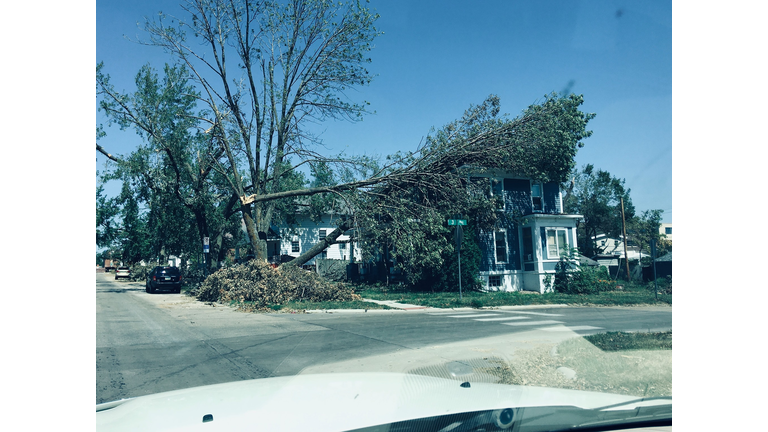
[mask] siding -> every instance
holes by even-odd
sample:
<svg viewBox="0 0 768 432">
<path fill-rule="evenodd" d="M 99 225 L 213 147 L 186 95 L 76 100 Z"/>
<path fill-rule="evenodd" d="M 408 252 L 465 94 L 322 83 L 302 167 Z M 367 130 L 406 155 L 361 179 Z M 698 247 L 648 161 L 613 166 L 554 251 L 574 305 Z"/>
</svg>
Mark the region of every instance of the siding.
<svg viewBox="0 0 768 432">
<path fill-rule="evenodd" d="M 480 271 L 494 271 L 517 270 L 521 270 L 521 262 L 520 241 L 517 224 L 506 218 L 500 218 L 497 227 L 506 230 L 507 252 L 507 263 L 496 264 L 495 251 L 494 232 L 480 232 L 478 241 L 481 252 L 481 256 Z"/>
<path fill-rule="evenodd" d="M 559 184 L 555 182 L 550 182 L 543 185 L 543 199 L 544 203 L 543 210 L 544 213 L 553 214 L 557 214 L 562 213 L 562 209 L 560 208 L 559 189 Z"/>
<path fill-rule="evenodd" d="M 533 210 L 532 207 L 530 184 L 530 180 L 514 179 L 504 179 L 504 189 L 506 192 L 506 200 L 507 212 L 518 211 L 524 215 L 531 214 Z"/>
<path fill-rule="evenodd" d="M 505 202 L 507 211 L 511 212 L 515 209 L 523 215 L 533 214 L 531 194 L 531 184 L 529 180 L 525 179 L 504 179 Z M 562 213 L 559 193 L 561 188 L 557 182 L 543 183 L 543 212 L 549 214 L 558 214 Z"/>
</svg>

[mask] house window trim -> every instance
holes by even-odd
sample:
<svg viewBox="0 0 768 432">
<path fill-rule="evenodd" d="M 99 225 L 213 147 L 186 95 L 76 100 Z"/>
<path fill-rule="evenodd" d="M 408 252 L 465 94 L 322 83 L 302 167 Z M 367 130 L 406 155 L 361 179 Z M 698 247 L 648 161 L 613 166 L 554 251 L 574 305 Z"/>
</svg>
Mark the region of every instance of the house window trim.
<svg viewBox="0 0 768 432">
<path fill-rule="evenodd" d="M 559 260 L 561 256 L 561 250 L 563 249 L 559 243 L 559 239 L 558 232 L 563 231 L 566 247 L 566 248 L 570 248 L 570 242 L 569 238 L 568 233 L 570 229 L 563 227 L 545 227 L 545 238 L 546 244 L 545 251 L 547 260 Z M 555 232 L 554 238 L 557 252 L 556 256 L 553 257 L 550 252 L 549 235 L 550 230 Z"/>
<path fill-rule="evenodd" d="M 544 186 L 542 182 L 530 181 L 531 207 L 533 213 L 544 213 Z M 537 197 L 540 199 L 540 209 L 536 209 L 534 198 Z M 533 191 L 534 185 L 537 185 L 539 189 L 539 195 L 535 196 Z"/>
<path fill-rule="evenodd" d="M 300 253 L 301 251 L 301 243 L 299 240 L 297 236 L 294 236 L 291 241 L 291 253 Z"/>
<path fill-rule="evenodd" d="M 493 232 L 494 238 L 494 260 L 495 264 L 509 264 L 509 248 L 507 236 L 507 230 L 503 228 L 498 228 Z M 507 260 L 501 261 L 498 260 L 498 251 L 497 234 L 503 233 L 505 259 Z"/>
<path fill-rule="evenodd" d="M 491 288 L 500 288 L 502 287 L 504 283 L 503 276 L 498 274 L 493 274 L 489 275 L 488 283 L 488 287 Z M 492 280 L 498 278 L 498 284 L 494 284 L 493 285 Z"/>
</svg>

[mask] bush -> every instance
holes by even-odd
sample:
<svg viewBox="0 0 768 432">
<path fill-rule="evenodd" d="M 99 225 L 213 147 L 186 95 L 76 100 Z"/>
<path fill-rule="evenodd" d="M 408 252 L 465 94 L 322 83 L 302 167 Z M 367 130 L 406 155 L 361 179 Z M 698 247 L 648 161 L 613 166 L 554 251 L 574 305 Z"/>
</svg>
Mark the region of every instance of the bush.
<svg viewBox="0 0 768 432">
<path fill-rule="evenodd" d="M 575 249 L 566 254 L 562 255 L 556 267 L 553 289 L 557 292 L 568 294 L 594 294 L 615 289 L 615 283 L 610 278 L 606 268 L 602 266 L 593 267 L 576 265 L 576 252 Z"/>
<path fill-rule="evenodd" d="M 264 262 L 252 260 L 244 264 L 230 268 L 220 269 L 205 279 L 197 291 L 197 298 L 202 301 L 238 302 L 245 310 L 274 310 L 274 306 L 293 301 L 308 301 L 313 302 L 361 300 L 360 296 L 355 294 L 352 288 L 346 284 L 326 281 L 315 274 L 289 264 L 276 269 Z"/>
<path fill-rule="evenodd" d="M 583 266 L 572 273 L 564 292 L 570 294 L 592 294 L 615 289 L 615 284 L 609 278 L 606 267 L 601 266 L 593 267 Z"/>
<path fill-rule="evenodd" d="M 658 293 L 663 294 L 672 295 L 672 276 L 659 277 L 656 282 L 652 281 L 647 283 L 648 290 L 652 292 L 657 285 L 658 288 Z"/>
</svg>

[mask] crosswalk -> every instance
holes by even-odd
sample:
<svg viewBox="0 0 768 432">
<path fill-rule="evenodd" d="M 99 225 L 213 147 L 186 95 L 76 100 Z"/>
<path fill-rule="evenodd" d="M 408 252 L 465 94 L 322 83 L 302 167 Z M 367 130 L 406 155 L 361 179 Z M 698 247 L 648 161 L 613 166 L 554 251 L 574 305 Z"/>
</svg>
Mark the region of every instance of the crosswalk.
<svg viewBox="0 0 768 432">
<path fill-rule="evenodd" d="M 523 311 L 491 311 L 487 312 L 469 311 L 453 311 L 449 312 L 429 312 L 428 315 L 437 316 L 462 320 L 468 320 L 505 325 L 525 329 L 533 329 L 551 332 L 590 332 L 603 329 L 600 327 L 585 325 L 571 326 L 567 325 L 559 319 L 564 319 L 564 314 L 543 312 Z"/>
</svg>

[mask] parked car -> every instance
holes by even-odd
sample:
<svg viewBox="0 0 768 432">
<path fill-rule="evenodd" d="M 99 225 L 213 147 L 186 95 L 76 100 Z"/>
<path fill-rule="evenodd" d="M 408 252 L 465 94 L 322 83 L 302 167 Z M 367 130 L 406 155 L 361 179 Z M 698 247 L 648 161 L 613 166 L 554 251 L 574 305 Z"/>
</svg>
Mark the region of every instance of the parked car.
<svg viewBox="0 0 768 432">
<path fill-rule="evenodd" d="M 180 271 L 177 267 L 163 266 L 157 266 L 148 274 L 146 282 L 146 293 L 153 293 L 157 290 L 169 290 L 176 293 L 181 293 L 181 288 L 182 278 Z"/>
<path fill-rule="evenodd" d="M 130 273 L 130 268 L 128 267 L 118 267 L 115 273 L 115 280 L 117 280 L 121 278 L 125 278 L 130 279 L 131 274 Z"/>
</svg>

